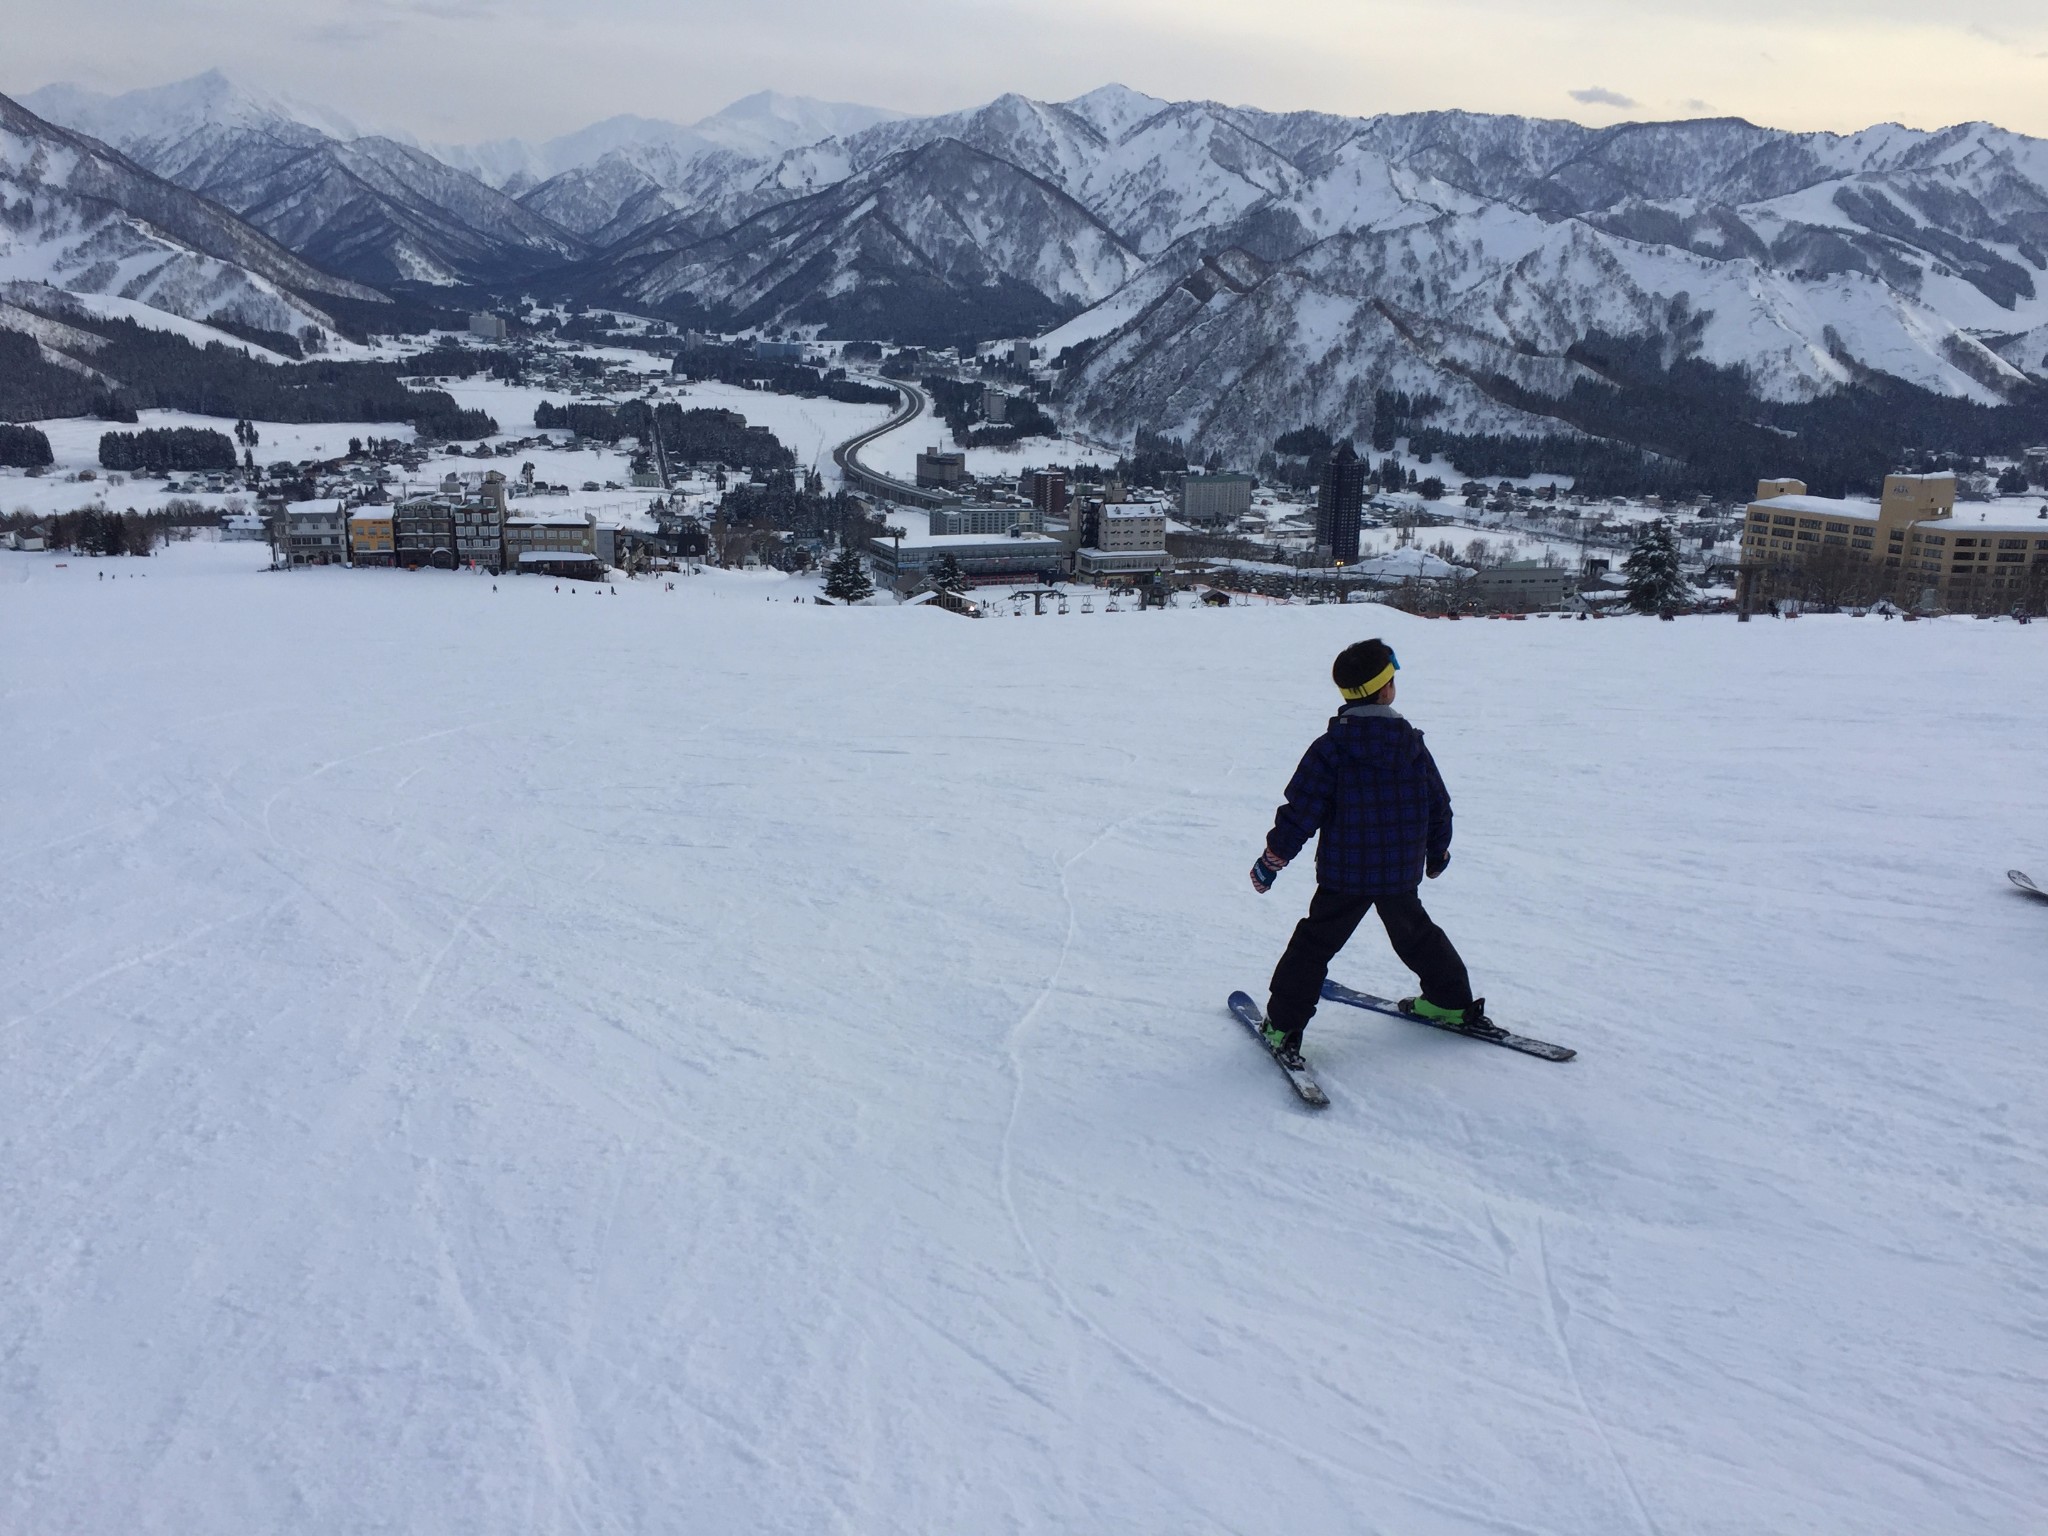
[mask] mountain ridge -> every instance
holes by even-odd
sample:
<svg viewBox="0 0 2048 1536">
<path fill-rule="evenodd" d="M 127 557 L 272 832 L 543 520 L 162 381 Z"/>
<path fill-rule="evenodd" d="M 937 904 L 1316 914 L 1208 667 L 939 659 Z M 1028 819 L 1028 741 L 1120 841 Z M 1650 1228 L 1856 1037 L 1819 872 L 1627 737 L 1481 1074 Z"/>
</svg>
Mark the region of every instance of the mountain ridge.
<svg viewBox="0 0 2048 1536">
<path fill-rule="evenodd" d="M 758 93 L 693 126 L 622 116 L 561 137 L 506 179 L 553 170 L 513 196 L 390 138 L 336 140 L 267 99 L 235 97 L 208 78 L 164 97 L 186 115 L 153 136 L 139 107 L 123 121 L 176 177 L 242 210 L 309 259 L 372 281 L 493 284 L 742 327 L 780 325 L 922 343 L 1033 333 L 1063 366 L 1059 395 L 1080 426 L 1103 437 L 1193 434 L 1242 456 L 1303 421 L 1368 433 L 1376 400 L 1389 392 L 1436 401 L 1447 430 L 1518 434 L 1560 427 L 1545 406 L 1595 382 L 1585 343 L 1632 336 L 1638 356 L 1738 373 L 1757 402 L 1792 405 L 1883 381 L 1982 407 L 2027 398 L 2048 375 L 2048 143 L 1982 123 L 1798 134 L 1727 117 L 1589 125 L 1452 110 L 1358 117 L 1162 99 L 1112 84 L 1059 103 L 1008 93 L 973 108 L 921 118 Z"/>
</svg>

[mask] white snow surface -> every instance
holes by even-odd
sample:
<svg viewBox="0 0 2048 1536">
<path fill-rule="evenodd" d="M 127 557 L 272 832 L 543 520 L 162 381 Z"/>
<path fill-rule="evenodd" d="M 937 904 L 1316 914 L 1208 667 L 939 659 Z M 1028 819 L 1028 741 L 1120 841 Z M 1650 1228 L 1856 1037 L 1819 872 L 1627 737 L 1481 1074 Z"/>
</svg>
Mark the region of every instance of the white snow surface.
<svg viewBox="0 0 2048 1536">
<path fill-rule="evenodd" d="M 2047 626 L 1856 619 L 1432 623 L 1377 609 L 1268 607 L 968 621 L 934 610 L 795 607 L 779 576 L 589 585 L 392 571 L 260 573 L 260 547 L 195 544 L 143 562 L 0 554 L 0 859 L 0 1529 L 11 1531 L 1213 1531 L 1331 1533 L 2021 1532 L 2048 1506 L 2048 1308 L 2039 1285 L 2048 1167 L 2044 912 L 2004 888 L 2005 867 L 2048 864 L 2038 822 Z M 1310 892 L 1305 860 L 1262 900 L 1243 878 L 1296 756 L 1329 714 L 1328 657 L 1373 632 L 1402 652 L 1401 709 L 1425 729 L 1458 803 L 1455 862 L 1425 893 L 1502 1019 L 1581 1048 L 1563 1067 L 1332 1006 L 1307 1039 L 1334 1105 L 1309 1114 L 1221 1006 L 1234 986 L 1258 991 Z M 1407 984 L 1369 921 L 1336 974 L 1382 993 Z"/>
</svg>

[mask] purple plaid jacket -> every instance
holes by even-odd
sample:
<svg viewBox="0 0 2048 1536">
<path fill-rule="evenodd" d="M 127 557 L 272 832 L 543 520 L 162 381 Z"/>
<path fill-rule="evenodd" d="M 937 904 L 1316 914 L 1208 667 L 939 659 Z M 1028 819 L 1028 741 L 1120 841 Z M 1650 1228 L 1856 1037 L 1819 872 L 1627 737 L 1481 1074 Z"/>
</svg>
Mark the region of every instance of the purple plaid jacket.
<svg viewBox="0 0 2048 1536">
<path fill-rule="evenodd" d="M 1388 706 L 1362 704 L 1345 707 L 1306 752 L 1289 784 L 1266 843 L 1280 857 L 1293 860 L 1310 837 L 1320 833 L 1316 864 L 1318 885 L 1357 895 L 1385 895 L 1416 888 L 1424 877 L 1426 864 L 1447 860 L 1453 831 L 1450 797 L 1420 732 Z"/>
</svg>

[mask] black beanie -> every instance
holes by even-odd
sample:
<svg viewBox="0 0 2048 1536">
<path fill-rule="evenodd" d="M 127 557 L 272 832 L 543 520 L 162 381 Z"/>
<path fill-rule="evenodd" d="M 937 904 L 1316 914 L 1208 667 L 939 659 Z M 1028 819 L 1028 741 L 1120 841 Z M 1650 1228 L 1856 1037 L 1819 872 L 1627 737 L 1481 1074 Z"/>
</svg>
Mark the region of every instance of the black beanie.
<svg viewBox="0 0 2048 1536">
<path fill-rule="evenodd" d="M 1338 654 L 1332 666 L 1332 680 L 1338 688 L 1349 696 L 1384 673 L 1389 681 L 1397 665 L 1393 649 L 1380 640 L 1375 638 L 1353 644 Z M 1377 687 L 1384 688 L 1387 682 L 1381 681 Z"/>
</svg>

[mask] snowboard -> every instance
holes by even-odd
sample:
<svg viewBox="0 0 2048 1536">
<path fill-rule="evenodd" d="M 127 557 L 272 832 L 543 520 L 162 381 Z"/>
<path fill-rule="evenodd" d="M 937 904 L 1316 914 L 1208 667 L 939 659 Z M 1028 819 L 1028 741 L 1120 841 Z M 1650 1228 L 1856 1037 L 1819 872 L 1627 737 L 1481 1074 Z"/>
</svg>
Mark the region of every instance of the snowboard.
<svg viewBox="0 0 2048 1536">
<path fill-rule="evenodd" d="M 2040 888 L 2022 871 L 2012 870 L 2007 872 L 2009 881 L 2016 887 L 2030 896 L 2043 900 L 2048 900 L 2048 891 Z"/>
<path fill-rule="evenodd" d="M 1251 1033 L 1254 1039 L 1288 1078 L 1297 1093 L 1304 1102 L 1315 1108 L 1327 1107 L 1329 1100 L 1312 1072 L 1307 1067 L 1293 1068 L 1284 1063 L 1265 1040 L 1263 1033 L 1265 1018 L 1258 1004 L 1246 993 L 1239 991 L 1231 993 L 1227 1003 L 1230 1011 Z"/>
<path fill-rule="evenodd" d="M 1358 991 L 1334 981 L 1326 980 L 1320 993 L 1324 999 L 1386 1014 L 1471 1039 L 1483 1041 L 1542 1059 L 1560 1062 L 1572 1060 L 1577 1054 L 1575 1049 L 1523 1036 L 1492 1025 L 1470 1027 L 1440 1022 L 1403 1010 L 1398 1002 Z"/>
</svg>

